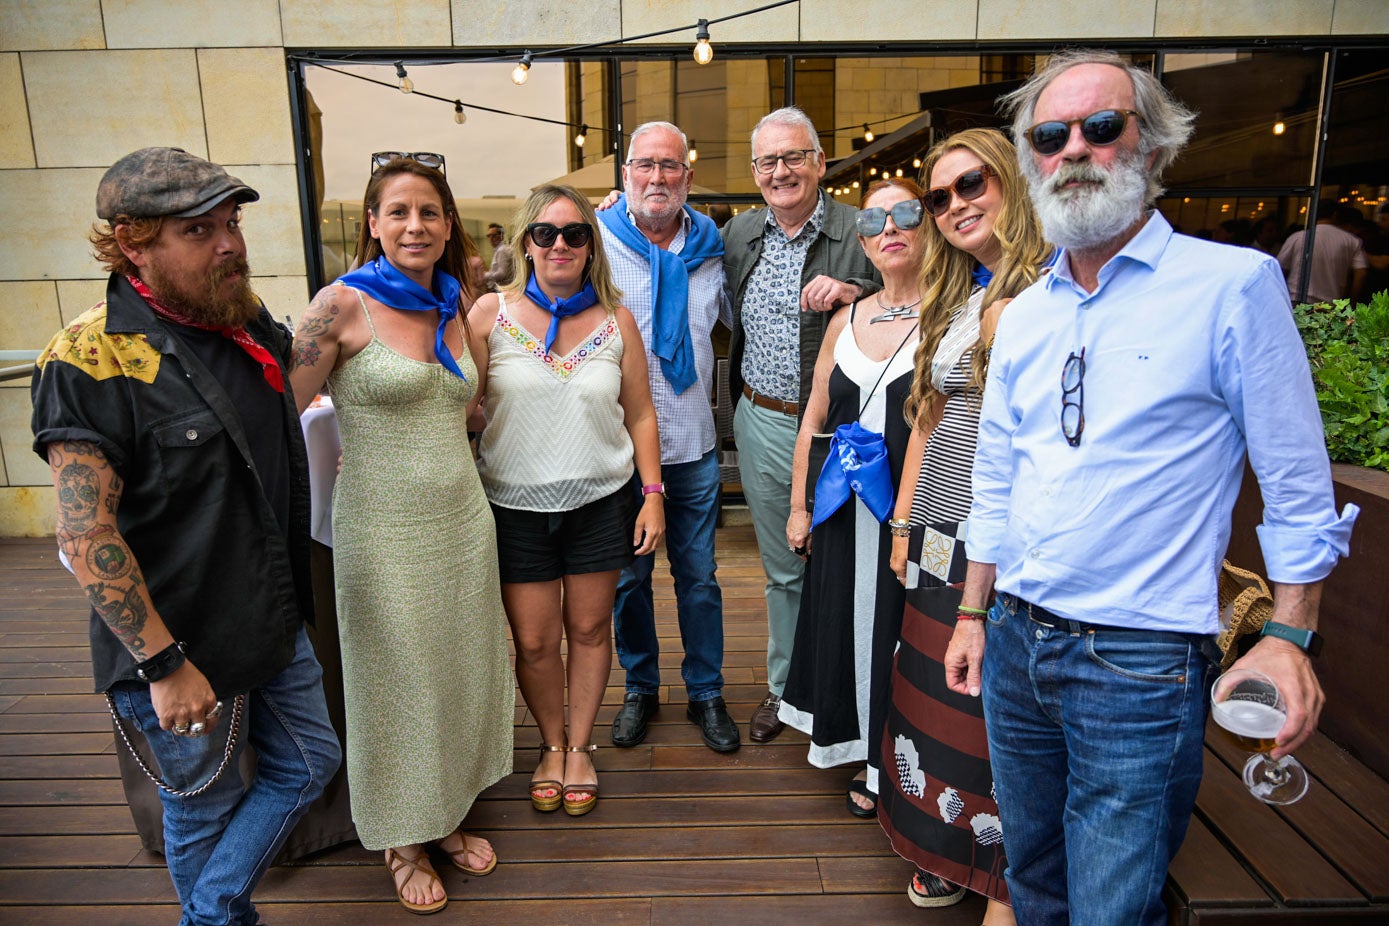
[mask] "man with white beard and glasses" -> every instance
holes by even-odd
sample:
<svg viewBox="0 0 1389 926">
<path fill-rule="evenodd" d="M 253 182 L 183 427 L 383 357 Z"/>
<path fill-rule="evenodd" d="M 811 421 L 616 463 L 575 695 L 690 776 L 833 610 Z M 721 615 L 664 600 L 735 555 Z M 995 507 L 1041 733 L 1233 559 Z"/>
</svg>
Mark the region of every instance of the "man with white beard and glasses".
<svg viewBox="0 0 1389 926">
<path fill-rule="evenodd" d="M 1178 235 L 1153 207 L 1163 173 L 1188 139 L 1194 117 L 1148 73 L 1109 53 L 1080 51 L 1054 56 L 1045 68 L 1006 99 L 1020 160 L 1047 238 L 1061 249 L 1053 272 L 1015 298 L 997 331 L 982 409 L 967 546 L 969 565 L 959 620 L 946 657 L 947 685 L 959 694 L 982 695 L 1009 864 L 1006 875 L 1018 922 L 1030 924 L 1161 924 L 1167 919 L 1160 894 L 1168 866 L 1183 840 L 1200 780 L 1208 678 L 1218 626 L 1216 583 L 1247 455 L 1262 485 L 1265 508 L 1259 538 L 1275 594 L 1274 616 L 1260 641 L 1237 663 L 1275 679 L 1290 708 L 1272 755 L 1288 754 L 1313 733 L 1324 697 L 1312 668 L 1321 582 L 1347 550 L 1355 506 L 1336 516 L 1320 417 L 1279 265 L 1266 254 Z"/>
<path fill-rule="evenodd" d="M 175 148 L 144 148 L 119 160 L 104 175 L 95 198 L 101 224 L 89 236 L 97 257 L 111 273 L 104 300 L 58 333 L 39 357 L 32 383 L 34 448 L 50 464 L 57 497 L 57 538 L 90 602 L 92 673 L 125 740 L 116 749 L 134 748 L 125 730 L 140 729 L 161 779 L 165 857 L 183 911 L 180 926 L 254 926 L 259 920 L 250 895 L 279 848 L 338 768 L 342 753 L 327 714 L 319 667 L 303 625 L 312 615 L 307 462 L 296 406 L 283 377 L 291 340 L 251 291 L 239 210 L 260 195 L 217 165 Z M 257 753 L 254 780 L 245 784 L 237 766 L 248 742 Z"/>
</svg>

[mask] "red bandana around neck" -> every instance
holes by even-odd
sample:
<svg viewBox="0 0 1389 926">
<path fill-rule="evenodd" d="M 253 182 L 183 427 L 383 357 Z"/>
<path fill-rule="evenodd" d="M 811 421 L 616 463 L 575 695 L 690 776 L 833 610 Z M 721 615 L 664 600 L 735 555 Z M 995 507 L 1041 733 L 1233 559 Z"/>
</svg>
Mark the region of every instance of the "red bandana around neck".
<svg viewBox="0 0 1389 926">
<path fill-rule="evenodd" d="M 146 284 L 137 277 L 127 275 L 127 280 L 156 314 L 172 322 L 201 330 L 215 332 L 231 340 L 261 366 L 265 380 L 278 393 L 284 393 L 283 371 L 270 352 L 253 339 L 245 329 L 209 325 L 198 322 L 181 313 L 160 303 Z"/>
</svg>

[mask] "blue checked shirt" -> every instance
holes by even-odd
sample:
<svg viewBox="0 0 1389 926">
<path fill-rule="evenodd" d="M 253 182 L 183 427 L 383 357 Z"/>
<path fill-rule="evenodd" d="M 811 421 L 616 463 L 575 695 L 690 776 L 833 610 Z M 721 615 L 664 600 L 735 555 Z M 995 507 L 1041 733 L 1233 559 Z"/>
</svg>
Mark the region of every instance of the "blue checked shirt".
<svg viewBox="0 0 1389 926">
<path fill-rule="evenodd" d="M 1021 294 L 1004 313 L 995 341 L 981 415 L 967 547 L 969 560 L 998 565 L 996 587 L 1068 618 L 1110 626 L 1208 634 L 1218 632 L 1216 577 L 1229 540 L 1231 512 L 1241 485 L 1246 453 L 1261 484 L 1265 507 L 1258 535 L 1271 581 L 1304 584 L 1323 579 L 1347 549 L 1356 507 L 1337 517 L 1321 421 L 1306 357 L 1277 262 L 1256 250 L 1215 244 L 1178 234 L 1155 212 L 1134 238 L 1102 268 L 1093 295 L 1075 283 L 1064 252 L 1050 274 Z M 1069 446 L 1060 429 L 1061 373 L 1069 355 L 1084 348 L 1084 430 L 1078 447 Z"/>
<path fill-rule="evenodd" d="M 624 303 L 637 321 L 646 350 L 650 387 L 657 417 L 662 465 L 695 462 L 714 447 L 716 436 L 711 404 L 714 360 L 711 333 L 716 320 L 731 328 L 731 308 L 725 292 L 722 258 L 708 258 L 689 276 L 689 323 L 698 381 L 678 396 L 661 371 L 660 362 L 651 351 L 652 299 L 650 281 L 651 268 L 644 255 L 637 255 L 604 229 L 604 246 L 617 287 L 624 292 Z M 682 212 L 682 226 L 668 249 L 677 254 L 683 250 L 690 227 L 690 218 Z"/>
</svg>

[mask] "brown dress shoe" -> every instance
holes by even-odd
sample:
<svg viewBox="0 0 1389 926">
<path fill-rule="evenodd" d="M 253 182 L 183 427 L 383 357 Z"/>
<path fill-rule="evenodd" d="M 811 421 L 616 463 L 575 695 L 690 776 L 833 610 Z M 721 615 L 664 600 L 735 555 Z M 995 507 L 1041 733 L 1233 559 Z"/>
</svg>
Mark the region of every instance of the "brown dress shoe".
<svg viewBox="0 0 1389 926">
<path fill-rule="evenodd" d="M 771 741 L 785 728 L 785 724 L 778 718 L 778 713 L 781 702 L 781 698 L 769 691 L 766 697 L 756 709 L 752 716 L 749 729 L 749 737 L 753 742 L 762 743 Z"/>
</svg>

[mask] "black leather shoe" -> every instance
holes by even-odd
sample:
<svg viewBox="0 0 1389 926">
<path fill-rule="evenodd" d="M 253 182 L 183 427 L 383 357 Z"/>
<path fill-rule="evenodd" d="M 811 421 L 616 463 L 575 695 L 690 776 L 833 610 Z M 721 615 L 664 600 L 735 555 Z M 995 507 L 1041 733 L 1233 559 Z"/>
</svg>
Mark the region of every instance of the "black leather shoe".
<svg viewBox="0 0 1389 926">
<path fill-rule="evenodd" d="M 720 695 L 709 699 L 698 701 L 692 700 L 688 702 L 687 718 L 700 726 L 704 743 L 712 750 L 718 752 L 731 752 L 740 748 L 740 734 L 738 728 L 729 715 L 724 700 Z"/>
<path fill-rule="evenodd" d="M 611 739 L 614 745 L 620 747 L 632 747 L 641 743 L 646 737 L 650 720 L 656 714 L 659 707 L 659 695 L 628 692 L 625 697 L 623 705 L 612 724 Z"/>
</svg>

